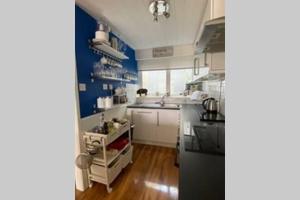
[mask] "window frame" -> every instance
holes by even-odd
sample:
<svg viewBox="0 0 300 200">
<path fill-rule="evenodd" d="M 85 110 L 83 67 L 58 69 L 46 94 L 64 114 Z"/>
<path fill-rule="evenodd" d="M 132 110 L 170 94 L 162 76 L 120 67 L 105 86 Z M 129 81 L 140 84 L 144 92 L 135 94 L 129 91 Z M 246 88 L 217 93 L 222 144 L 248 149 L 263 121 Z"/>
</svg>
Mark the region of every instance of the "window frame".
<svg viewBox="0 0 300 200">
<path fill-rule="evenodd" d="M 140 82 L 139 86 L 140 88 L 144 88 L 143 82 L 143 78 L 142 73 L 144 71 L 166 71 L 166 84 L 165 82 L 166 86 L 166 91 L 164 92 L 167 92 L 169 90 L 168 85 L 168 75 L 169 71 L 168 73 L 169 70 L 165 69 L 150 69 L 148 70 L 139 70 L 138 74 L 139 76 L 139 84 Z M 147 97 L 157 97 L 159 96 L 151 95 L 147 95 Z"/>
<path fill-rule="evenodd" d="M 161 69 L 154 69 L 140 70 L 138 71 L 139 79 L 139 86 L 140 88 L 144 88 L 143 83 L 142 72 L 145 71 L 166 71 L 166 92 L 165 90 L 166 94 L 168 92 L 171 98 L 172 97 L 185 97 L 182 95 L 172 95 L 171 92 L 171 70 L 178 70 L 189 69 L 193 70 L 193 67 L 186 68 L 186 67 L 184 68 L 177 68 Z M 157 96 L 149 95 L 146 97 L 159 97 Z"/>
</svg>

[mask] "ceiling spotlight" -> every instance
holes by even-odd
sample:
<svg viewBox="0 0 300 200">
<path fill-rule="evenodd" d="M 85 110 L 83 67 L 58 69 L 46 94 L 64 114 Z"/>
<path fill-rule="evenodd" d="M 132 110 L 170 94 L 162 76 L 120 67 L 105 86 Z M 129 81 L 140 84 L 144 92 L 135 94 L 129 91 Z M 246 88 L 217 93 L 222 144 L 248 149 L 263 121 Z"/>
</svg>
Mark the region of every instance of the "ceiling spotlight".
<svg viewBox="0 0 300 200">
<path fill-rule="evenodd" d="M 168 0 L 154 0 L 150 3 L 149 8 L 149 10 L 152 15 L 153 15 L 155 23 L 156 22 L 158 21 L 158 16 L 166 16 L 164 17 L 169 18 L 170 16 L 170 10 L 169 12 L 170 7 L 168 2 L 166 1 Z"/>
</svg>

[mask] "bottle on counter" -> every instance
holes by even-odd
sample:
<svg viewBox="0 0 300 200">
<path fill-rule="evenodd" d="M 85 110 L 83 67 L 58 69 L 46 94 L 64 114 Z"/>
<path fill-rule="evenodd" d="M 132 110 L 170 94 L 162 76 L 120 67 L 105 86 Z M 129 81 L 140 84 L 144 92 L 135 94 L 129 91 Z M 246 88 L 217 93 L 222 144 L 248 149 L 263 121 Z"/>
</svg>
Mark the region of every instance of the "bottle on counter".
<svg viewBox="0 0 300 200">
<path fill-rule="evenodd" d="M 102 129 L 104 124 L 104 113 L 101 113 L 100 120 L 100 124 L 99 125 L 100 129 Z"/>
<path fill-rule="evenodd" d="M 97 106 L 99 109 L 103 109 L 105 106 L 105 98 L 99 97 L 97 100 Z"/>
<path fill-rule="evenodd" d="M 103 129 L 104 134 L 108 134 L 109 133 L 109 129 L 108 124 L 107 122 L 104 122 Z"/>
</svg>

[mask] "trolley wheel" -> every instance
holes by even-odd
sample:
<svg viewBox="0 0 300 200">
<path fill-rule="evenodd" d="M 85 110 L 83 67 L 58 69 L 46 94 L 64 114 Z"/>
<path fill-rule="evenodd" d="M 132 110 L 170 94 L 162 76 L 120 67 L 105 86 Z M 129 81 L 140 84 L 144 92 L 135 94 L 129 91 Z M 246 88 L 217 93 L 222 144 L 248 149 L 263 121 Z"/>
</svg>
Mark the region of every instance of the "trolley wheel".
<svg viewBox="0 0 300 200">
<path fill-rule="evenodd" d="M 107 187 L 107 192 L 110 193 L 112 192 L 112 188 L 108 186 Z"/>
</svg>

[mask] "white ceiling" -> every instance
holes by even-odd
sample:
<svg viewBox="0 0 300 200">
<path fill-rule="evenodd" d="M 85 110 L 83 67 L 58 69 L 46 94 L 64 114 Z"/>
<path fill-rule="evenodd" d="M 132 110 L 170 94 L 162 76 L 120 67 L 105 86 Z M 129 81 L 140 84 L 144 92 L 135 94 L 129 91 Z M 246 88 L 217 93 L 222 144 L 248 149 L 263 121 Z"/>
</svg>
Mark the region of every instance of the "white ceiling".
<svg viewBox="0 0 300 200">
<path fill-rule="evenodd" d="M 108 22 L 114 31 L 131 46 L 135 49 L 143 49 L 164 46 L 173 45 L 192 44 L 196 37 L 197 32 L 201 23 L 202 17 L 207 0 L 169 0 L 170 4 L 170 9 L 171 15 L 169 19 L 161 18 L 158 23 L 153 22 L 153 17 L 148 10 L 148 7 L 151 0 L 76 0 L 77 5 L 78 5 L 85 10 L 96 19 L 101 19 Z"/>
</svg>

